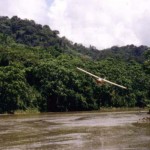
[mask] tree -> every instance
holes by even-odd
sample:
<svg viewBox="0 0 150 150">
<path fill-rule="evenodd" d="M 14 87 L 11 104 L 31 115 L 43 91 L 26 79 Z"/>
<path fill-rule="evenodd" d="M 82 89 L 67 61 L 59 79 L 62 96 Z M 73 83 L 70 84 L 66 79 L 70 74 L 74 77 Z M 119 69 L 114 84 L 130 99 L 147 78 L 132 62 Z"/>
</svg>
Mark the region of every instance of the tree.
<svg viewBox="0 0 150 150">
<path fill-rule="evenodd" d="M 24 75 L 24 71 L 21 70 L 15 67 L 11 66 L 7 66 L 5 67 L 0 67 L 0 112 L 13 112 L 18 109 L 24 110 L 27 109 L 28 105 L 29 107 L 30 105 L 29 87 L 27 83 Z"/>
</svg>

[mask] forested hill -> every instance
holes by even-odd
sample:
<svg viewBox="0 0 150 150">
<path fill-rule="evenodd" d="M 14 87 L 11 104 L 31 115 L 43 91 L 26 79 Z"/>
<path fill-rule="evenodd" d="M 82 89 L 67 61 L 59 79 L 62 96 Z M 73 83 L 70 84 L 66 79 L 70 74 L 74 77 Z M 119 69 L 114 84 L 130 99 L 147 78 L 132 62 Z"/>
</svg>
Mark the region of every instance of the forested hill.
<svg viewBox="0 0 150 150">
<path fill-rule="evenodd" d="M 5 17 L 0 17 L 0 113 L 13 112 L 17 110 L 22 110 L 35 109 L 39 111 L 71 111 L 92 110 L 96 110 L 102 107 L 144 107 L 150 104 L 150 52 L 148 47 L 144 46 L 137 47 L 133 45 L 131 45 L 120 47 L 115 46 L 109 49 L 101 51 L 98 51 L 95 47 L 91 46 L 87 48 L 80 44 L 74 43 L 64 37 L 60 38 L 58 30 L 52 31 L 49 26 L 37 24 L 33 21 L 29 20 L 23 20 L 15 16 L 11 18 Z M 127 90 L 122 89 L 108 84 L 100 86 L 96 84 L 95 80 L 83 73 L 78 71 L 75 67 L 80 67 L 85 69 L 90 72 L 127 87 Z"/>
<path fill-rule="evenodd" d="M 41 26 L 43 25 L 37 24 L 32 20 L 23 20 L 15 16 L 11 18 L 5 17 L 0 17 L 0 33 L 3 33 L 11 37 L 18 43 L 24 44 L 30 46 L 35 46 L 33 47 L 39 46 L 52 52 L 50 53 L 54 55 L 58 55 L 61 53 L 69 53 L 75 55 L 81 55 L 86 56 L 92 58 L 96 60 L 104 59 L 108 57 L 113 58 L 118 58 L 126 60 L 136 60 L 142 62 L 144 61 L 144 52 L 148 50 L 148 46 L 143 46 L 137 47 L 133 45 L 129 45 L 122 47 L 120 47 L 114 46 L 110 48 L 105 50 L 101 50 L 101 51 L 95 48 L 94 46 L 86 47 L 81 44 L 74 43 L 70 41 L 67 38 L 63 37 L 61 38 L 57 35 L 59 35 L 59 31 L 56 30 L 52 31 L 48 25 Z"/>
</svg>

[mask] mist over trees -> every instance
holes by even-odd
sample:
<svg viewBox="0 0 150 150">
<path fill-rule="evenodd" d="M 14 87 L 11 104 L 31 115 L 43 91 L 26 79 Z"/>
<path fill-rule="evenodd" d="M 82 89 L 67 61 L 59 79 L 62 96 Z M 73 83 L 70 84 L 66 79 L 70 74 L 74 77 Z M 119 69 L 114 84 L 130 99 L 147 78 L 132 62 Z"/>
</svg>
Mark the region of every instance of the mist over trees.
<svg viewBox="0 0 150 150">
<path fill-rule="evenodd" d="M 115 46 L 105 50 L 100 51 L 91 45 L 89 48 L 85 47 L 81 44 L 74 43 L 70 41 L 65 37 L 60 38 L 57 30 L 52 31 L 49 26 L 37 24 L 32 20 L 23 20 L 15 16 L 11 18 L 5 17 L 0 17 L 0 113 L 13 112 L 17 110 L 25 110 L 31 108 L 35 108 L 41 111 L 71 111 L 92 110 L 96 110 L 102 107 L 144 107 L 150 103 L 150 51 L 148 46 L 141 46 L 137 47 L 133 45 L 129 45 L 121 47 Z M 85 74 L 78 71 L 75 67 L 80 67 L 97 75 L 122 85 L 128 87 L 128 90 L 121 89 L 108 84 L 101 86 L 97 85 L 94 79 Z"/>
</svg>

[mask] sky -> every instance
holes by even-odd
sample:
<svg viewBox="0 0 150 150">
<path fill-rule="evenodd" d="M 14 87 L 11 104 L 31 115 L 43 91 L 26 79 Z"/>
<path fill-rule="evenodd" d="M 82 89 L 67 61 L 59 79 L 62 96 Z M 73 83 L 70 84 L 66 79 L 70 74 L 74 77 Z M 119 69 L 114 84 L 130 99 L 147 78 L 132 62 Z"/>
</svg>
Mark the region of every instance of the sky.
<svg viewBox="0 0 150 150">
<path fill-rule="evenodd" d="M 35 20 L 35 22 L 43 25 L 48 24 L 52 30 L 58 30 L 60 33 L 60 37 L 64 36 L 68 39 L 75 43 L 80 43 L 87 47 L 91 45 L 99 49 L 103 49 L 108 48 L 114 46 L 123 46 L 133 44 L 137 46 L 144 45 L 150 46 L 150 10 L 149 8 L 150 4 L 150 0 L 0 0 L 0 16 L 7 16 L 11 17 L 15 15 L 23 19 Z"/>
</svg>

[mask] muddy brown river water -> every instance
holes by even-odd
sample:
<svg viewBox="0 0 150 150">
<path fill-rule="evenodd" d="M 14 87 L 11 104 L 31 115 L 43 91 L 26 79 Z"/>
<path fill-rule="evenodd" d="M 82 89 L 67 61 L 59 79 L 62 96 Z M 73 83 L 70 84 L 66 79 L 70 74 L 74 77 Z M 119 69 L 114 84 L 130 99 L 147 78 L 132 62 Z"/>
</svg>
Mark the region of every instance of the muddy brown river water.
<svg viewBox="0 0 150 150">
<path fill-rule="evenodd" d="M 147 115 L 146 112 L 109 112 L 104 113 L 100 112 L 77 112 L 73 113 L 48 113 L 44 114 L 24 115 L 0 115 L 0 150 L 37 150 L 150 150 L 150 122 L 141 119 L 148 117 L 148 113 Z"/>
</svg>

